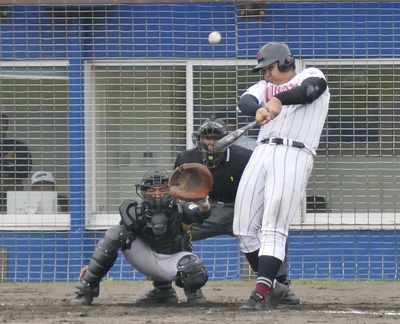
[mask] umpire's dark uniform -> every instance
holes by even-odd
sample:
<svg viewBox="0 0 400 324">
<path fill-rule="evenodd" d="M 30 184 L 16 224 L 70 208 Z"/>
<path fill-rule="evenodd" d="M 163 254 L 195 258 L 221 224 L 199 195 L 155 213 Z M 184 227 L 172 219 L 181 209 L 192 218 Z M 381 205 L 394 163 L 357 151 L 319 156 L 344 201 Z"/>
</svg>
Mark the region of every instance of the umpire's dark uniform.
<svg viewBox="0 0 400 324">
<path fill-rule="evenodd" d="M 190 230 L 193 241 L 225 234 L 233 236 L 232 230 L 235 198 L 239 182 L 245 167 L 250 158 L 252 151 L 237 145 L 233 145 L 224 152 L 224 156 L 219 164 L 216 167 L 208 169 L 212 172 L 214 182 L 213 187 L 209 195 L 209 199 L 212 209 L 212 215 L 200 225 L 194 224 Z M 203 157 L 201 152 L 196 148 L 182 151 L 177 157 L 175 163 L 175 168 L 184 163 L 203 163 Z"/>
</svg>

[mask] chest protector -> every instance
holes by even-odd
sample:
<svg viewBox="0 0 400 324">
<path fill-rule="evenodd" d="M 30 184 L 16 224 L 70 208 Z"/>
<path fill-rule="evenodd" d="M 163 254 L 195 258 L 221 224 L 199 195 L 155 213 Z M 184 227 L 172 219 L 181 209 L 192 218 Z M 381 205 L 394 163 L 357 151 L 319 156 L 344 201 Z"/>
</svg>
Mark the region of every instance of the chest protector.
<svg viewBox="0 0 400 324">
<path fill-rule="evenodd" d="M 192 247 L 190 241 L 190 235 L 183 229 L 182 220 L 182 210 L 179 204 L 174 204 L 170 207 L 162 212 L 156 212 L 144 211 L 144 218 L 147 223 L 139 236 L 154 252 L 165 254 L 172 254 L 183 251 L 191 251 Z"/>
</svg>

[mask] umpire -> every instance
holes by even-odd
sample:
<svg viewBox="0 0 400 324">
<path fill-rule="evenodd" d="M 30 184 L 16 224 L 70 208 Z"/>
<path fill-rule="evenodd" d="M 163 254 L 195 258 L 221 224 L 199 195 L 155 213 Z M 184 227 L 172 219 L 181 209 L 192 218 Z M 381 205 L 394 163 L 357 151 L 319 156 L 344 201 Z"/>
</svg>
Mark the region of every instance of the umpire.
<svg viewBox="0 0 400 324">
<path fill-rule="evenodd" d="M 203 122 L 197 131 L 192 134 L 193 144 L 197 147 L 182 152 L 177 156 L 174 167 L 177 167 L 185 163 L 202 163 L 208 167 L 212 174 L 214 182 L 213 187 L 209 195 L 209 200 L 211 204 L 211 216 L 201 224 L 193 224 L 190 231 L 192 237 L 192 241 L 200 240 L 221 235 L 227 235 L 234 236 L 232 231 L 234 211 L 234 203 L 239 181 L 253 151 L 237 145 L 233 145 L 223 152 L 214 152 L 214 148 L 215 142 L 228 134 L 227 127 L 224 120 L 212 116 Z M 169 282 L 153 282 L 154 289 L 139 298 L 136 302 L 149 303 L 168 303 L 176 301 L 172 298 L 168 298 L 166 291 L 171 291 L 173 285 Z M 279 283 L 289 286 L 291 281 L 287 279 L 287 264 L 285 259 L 276 278 Z M 299 298 L 289 289 L 287 295 L 280 303 L 290 305 L 296 305 L 300 303 Z"/>
</svg>

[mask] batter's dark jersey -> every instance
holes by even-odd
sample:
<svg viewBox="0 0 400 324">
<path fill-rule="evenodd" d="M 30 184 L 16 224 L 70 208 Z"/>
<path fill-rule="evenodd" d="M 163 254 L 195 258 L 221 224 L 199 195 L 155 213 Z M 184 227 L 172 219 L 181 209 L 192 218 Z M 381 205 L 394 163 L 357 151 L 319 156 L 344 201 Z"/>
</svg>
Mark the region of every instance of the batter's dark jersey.
<svg viewBox="0 0 400 324">
<path fill-rule="evenodd" d="M 209 169 L 212 173 L 214 182 L 213 187 L 209 195 L 210 200 L 215 202 L 217 201 L 227 203 L 234 203 L 239 182 L 245 167 L 249 160 L 252 153 L 252 151 L 237 145 L 232 145 L 224 154 L 223 158 L 217 167 Z M 196 148 L 192 149 L 186 150 L 178 154 L 175 163 L 175 168 L 184 163 L 203 163 L 203 157 L 201 152 Z"/>
</svg>

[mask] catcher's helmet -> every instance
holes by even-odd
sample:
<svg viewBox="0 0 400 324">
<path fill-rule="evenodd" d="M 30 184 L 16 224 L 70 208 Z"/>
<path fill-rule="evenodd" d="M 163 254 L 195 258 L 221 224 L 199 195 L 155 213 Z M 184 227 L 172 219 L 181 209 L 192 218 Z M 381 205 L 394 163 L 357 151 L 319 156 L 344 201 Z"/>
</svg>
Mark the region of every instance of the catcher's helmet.
<svg viewBox="0 0 400 324">
<path fill-rule="evenodd" d="M 278 61 L 278 69 L 282 72 L 286 72 L 292 69 L 295 69 L 295 60 L 290 49 L 286 44 L 277 42 L 270 42 L 262 47 L 258 52 L 257 57 L 258 65 L 253 68 L 252 71 L 254 73 L 259 71 L 263 68 L 268 66 Z"/>
<path fill-rule="evenodd" d="M 145 188 L 142 189 L 144 189 L 151 186 L 157 186 L 164 185 L 168 186 L 169 179 L 169 175 L 166 171 L 162 170 L 151 170 L 144 175 L 141 182 L 141 186 Z"/>
<path fill-rule="evenodd" d="M 192 134 L 192 139 L 193 143 L 203 155 L 204 164 L 209 168 L 213 168 L 217 166 L 220 162 L 224 155 L 224 152 L 214 152 L 213 150 L 209 150 L 209 147 L 205 145 L 202 139 L 204 137 L 210 137 L 220 139 L 228 134 L 227 128 L 225 122 L 221 119 L 217 118 L 213 115 L 202 123 L 198 130 Z"/>
<path fill-rule="evenodd" d="M 141 183 L 136 185 L 136 192 L 138 196 L 142 198 L 144 202 L 143 205 L 146 209 L 157 210 L 162 210 L 166 208 L 169 204 L 173 197 L 169 194 L 164 194 L 161 199 L 161 201 L 156 201 L 153 196 L 154 195 L 144 193 L 150 187 L 160 186 L 169 187 L 169 174 L 164 170 L 151 170 L 144 175 L 141 181 Z"/>
<path fill-rule="evenodd" d="M 151 170 L 146 173 L 143 177 L 141 181 L 141 183 L 136 185 L 136 191 L 139 197 L 143 198 L 144 191 L 148 188 L 154 186 L 168 186 L 169 179 L 169 175 L 166 171 L 162 170 Z"/>
</svg>

